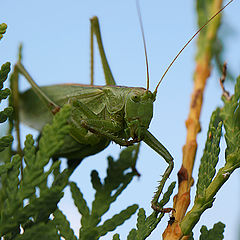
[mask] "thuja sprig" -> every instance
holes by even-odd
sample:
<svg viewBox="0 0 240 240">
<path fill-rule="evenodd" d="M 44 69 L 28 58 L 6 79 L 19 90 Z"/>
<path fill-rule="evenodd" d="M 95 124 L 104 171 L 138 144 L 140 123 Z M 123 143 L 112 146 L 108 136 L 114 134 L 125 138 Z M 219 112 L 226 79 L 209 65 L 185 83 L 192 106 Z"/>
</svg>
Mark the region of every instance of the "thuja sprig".
<svg viewBox="0 0 240 240">
<path fill-rule="evenodd" d="M 135 204 L 129 206 L 109 219 L 101 223 L 102 216 L 108 211 L 111 205 L 128 185 L 134 177 L 135 173 L 126 170 L 131 169 L 132 164 L 136 159 L 136 153 L 138 153 L 138 146 L 131 146 L 121 152 L 119 159 L 115 161 L 112 157 L 108 157 L 108 164 L 107 175 L 102 182 L 97 171 L 92 171 L 91 178 L 92 185 L 95 191 L 95 198 L 90 209 L 81 191 L 75 182 L 70 182 L 70 188 L 75 205 L 81 215 L 81 227 L 79 231 L 79 237 L 81 240 L 98 239 L 122 224 L 134 214 L 139 207 Z M 66 219 L 61 213 L 57 212 L 55 216 L 58 228 L 62 237 L 68 235 L 72 235 L 72 231 L 66 228 L 68 224 Z"/>
<path fill-rule="evenodd" d="M 1 66 L 0 73 L 0 102 L 5 99 L 10 95 L 10 90 L 7 88 L 3 89 L 4 82 L 7 80 L 8 75 L 10 71 L 10 63 L 8 62 Z M 13 141 L 13 137 L 11 135 L 7 135 L 0 138 L 0 152 L 7 148 L 11 143 Z M 12 107 L 7 107 L 2 111 L 0 113 L 0 123 L 2 123 L 6 121 L 12 114 L 13 110 Z"/>
<path fill-rule="evenodd" d="M 238 78 L 235 87 L 235 94 L 229 99 L 224 96 L 222 97 L 224 104 L 223 108 L 216 110 L 213 114 L 210 124 L 207 139 L 201 164 L 199 171 L 199 180 L 197 186 L 197 192 L 193 208 L 188 213 L 184 218 L 180 225 L 184 236 L 190 233 L 192 229 L 198 221 L 201 215 L 206 209 L 211 207 L 215 199 L 216 194 L 222 186 L 229 178 L 235 169 L 240 168 L 240 100 L 240 78 Z M 225 131 L 225 138 L 227 146 L 225 153 L 225 163 L 224 167 L 220 168 L 215 176 L 215 168 L 219 152 L 219 142 L 221 131 L 222 121 Z"/>
<path fill-rule="evenodd" d="M 61 110 L 54 118 L 52 124 L 47 126 L 43 129 L 43 133 L 39 143 L 39 150 L 36 149 L 32 136 L 28 135 L 25 142 L 24 155 L 24 161 L 25 165 L 22 178 L 20 176 L 20 168 L 21 158 L 19 155 L 15 155 L 10 162 L 7 170 L 0 177 L 5 180 L 0 192 L 2 202 L 0 206 L 0 235 L 10 239 L 17 234 L 19 234 L 20 226 L 24 229 L 24 233 L 18 237 L 22 238 L 36 234 L 40 227 L 41 226 L 48 229 L 51 228 L 52 230 L 45 233 L 46 238 L 50 232 L 56 232 L 55 226 L 50 221 L 48 226 L 46 226 L 49 217 L 57 208 L 57 204 L 63 196 L 63 190 L 68 182 L 68 179 L 65 178 L 65 183 L 60 185 L 55 183 L 55 180 L 50 186 L 46 184 L 49 176 L 53 172 L 54 168 L 58 167 L 60 163 L 59 161 L 53 163 L 48 170 L 44 170 L 49 161 L 51 155 L 61 147 L 64 141 L 64 137 L 69 132 L 68 120 L 70 112 L 70 106 L 66 105 Z M 43 236 L 44 232 L 40 234 Z"/>
</svg>

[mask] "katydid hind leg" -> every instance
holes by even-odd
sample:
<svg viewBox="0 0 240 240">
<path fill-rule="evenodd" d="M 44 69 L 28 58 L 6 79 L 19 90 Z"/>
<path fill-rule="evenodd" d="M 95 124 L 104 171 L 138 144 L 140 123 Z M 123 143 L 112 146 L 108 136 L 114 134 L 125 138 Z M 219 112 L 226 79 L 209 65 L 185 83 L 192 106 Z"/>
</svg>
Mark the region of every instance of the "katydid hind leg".
<svg viewBox="0 0 240 240">
<path fill-rule="evenodd" d="M 160 155 L 162 156 L 167 163 L 168 165 L 157 188 L 157 190 L 154 195 L 151 203 L 153 209 L 159 212 L 163 211 L 163 209 L 159 208 L 158 203 L 159 198 L 161 193 L 162 193 L 165 183 L 169 177 L 173 169 L 174 165 L 173 158 L 166 148 L 147 130 L 144 136 L 144 137 L 143 141 Z"/>
<path fill-rule="evenodd" d="M 94 54 L 93 50 L 94 50 L 93 41 L 93 37 L 95 34 L 97 42 L 101 59 L 105 77 L 106 85 L 116 85 L 116 83 L 114 79 L 109 65 L 107 60 L 103 45 L 102 40 L 99 23 L 98 19 L 95 15 L 90 21 L 91 21 L 91 85 L 95 84 L 94 83 L 94 76 L 93 78 L 94 71 L 93 66 L 94 68 Z"/>
<path fill-rule="evenodd" d="M 47 96 L 41 89 L 33 79 L 22 64 L 21 62 L 21 58 L 20 57 L 18 61 L 15 66 L 15 67 L 18 73 L 22 74 L 30 84 L 31 85 L 33 90 L 35 93 L 47 107 L 53 114 L 57 113 L 60 109 L 60 107 Z M 18 55 L 21 56 L 21 54 Z"/>
<path fill-rule="evenodd" d="M 75 108 L 75 115 L 76 113 L 76 116 L 78 111 L 82 113 L 87 117 L 86 119 L 82 119 L 78 125 L 80 125 L 85 128 L 92 131 L 104 136 L 105 136 L 105 132 L 111 134 L 106 136 L 106 137 L 110 138 L 113 137 L 114 133 L 118 132 L 122 130 L 122 127 L 120 123 L 116 121 L 115 122 L 111 120 L 103 119 L 100 118 L 84 104 L 79 100 L 75 99 L 74 99 L 70 101 Z M 78 121 L 79 123 L 79 118 Z"/>
<path fill-rule="evenodd" d="M 115 142 L 120 145 L 125 146 L 126 141 L 114 134 L 115 133 L 119 132 L 121 130 L 121 126 L 115 123 L 114 123 L 110 120 L 92 119 L 85 119 L 81 121 L 80 125 L 85 128 L 92 132 L 105 137 Z"/>
<path fill-rule="evenodd" d="M 68 102 L 73 105 L 76 109 L 76 111 L 80 111 L 81 112 L 89 119 L 99 119 L 99 117 L 92 111 L 88 108 L 86 104 L 83 103 L 79 100 L 75 98 L 71 99 L 70 98 Z"/>
<path fill-rule="evenodd" d="M 139 139 L 136 138 L 136 139 L 127 140 L 122 137 L 117 135 L 117 133 L 121 128 L 121 127 L 111 121 L 105 120 L 85 119 L 80 122 L 81 126 L 93 133 L 97 134 L 98 135 L 103 136 L 113 141 L 121 146 L 130 146 L 136 143 L 139 143 Z"/>
</svg>

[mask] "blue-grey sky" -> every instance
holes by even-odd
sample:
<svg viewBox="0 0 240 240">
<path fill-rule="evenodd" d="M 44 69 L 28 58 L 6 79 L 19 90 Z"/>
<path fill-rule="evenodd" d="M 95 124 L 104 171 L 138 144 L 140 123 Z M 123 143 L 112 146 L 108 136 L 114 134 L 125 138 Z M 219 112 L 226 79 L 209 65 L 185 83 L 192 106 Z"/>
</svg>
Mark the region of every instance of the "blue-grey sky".
<svg viewBox="0 0 240 240">
<path fill-rule="evenodd" d="M 23 63 L 39 85 L 47 85 L 55 83 L 88 83 L 90 78 L 90 26 L 89 19 L 95 15 L 99 17 L 103 41 L 109 63 L 116 81 L 120 85 L 146 87 L 146 71 L 143 46 L 137 14 L 134 0 L 112 1 L 108 0 L 102 1 L 93 0 L 85 1 L 74 0 L 66 1 L 58 0 L 46 1 L 11 0 L 1 2 L 1 13 L 0 22 L 6 22 L 8 26 L 7 32 L 0 44 L 0 65 L 7 61 L 15 62 L 19 43 L 23 42 Z M 167 66 L 181 48 L 196 30 L 195 6 L 193 1 L 165 1 L 149 0 L 140 2 L 146 39 L 150 71 L 150 89 L 153 90 Z M 181 165 L 182 149 L 186 135 L 185 122 L 188 113 L 190 96 L 192 91 L 194 64 L 195 41 L 184 52 L 169 72 L 159 88 L 157 99 L 154 110 L 154 116 L 149 130 L 169 149 L 175 160 L 175 168 L 168 183 L 174 180 Z M 106 218 L 131 204 L 136 203 L 145 208 L 148 214 L 151 214 L 150 202 L 157 183 L 166 167 L 165 162 L 148 146 L 143 143 L 137 165 L 137 169 L 141 174 L 141 178 L 136 178 L 113 205 Z M 225 239 L 236 239 L 239 225 L 239 171 L 236 171 L 218 194 L 213 207 L 204 213 L 194 231 L 194 237 L 199 236 L 199 229 L 204 224 L 210 229 L 214 223 L 221 221 L 227 225 L 225 229 Z M 240 39 L 239 16 L 240 3 L 236 0 L 224 11 L 224 26 L 223 31 L 226 41 L 226 51 L 224 57 L 235 77 L 240 73 L 240 52 L 239 43 Z M 117 157 L 120 150 L 119 146 L 111 143 L 108 148 L 99 154 L 85 159 L 72 176 L 72 180 L 78 184 L 90 205 L 94 195 L 90 183 L 90 172 L 95 169 L 104 177 L 107 163 L 106 158 L 109 154 Z M 214 68 L 206 89 L 201 117 L 201 132 L 198 137 L 199 145 L 193 175 L 196 180 L 210 116 L 213 110 L 221 104 L 221 90 L 218 83 L 219 76 Z M 64 198 L 60 203 L 60 207 L 65 213 L 76 233 L 80 223 L 80 217 L 77 213 L 67 188 Z M 135 224 L 136 220 L 136 215 L 114 231 L 120 233 L 122 239 L 126 239 L 126 235 Z M 98 85 L 104 85 L 104 78 L 98 55 L 96 59 L 95 80 Z M 160 239 L 161 233 L 166 226 L 170 216 L 166 215 L 156 230 L 149 239 Z M 29 87 L 28 83 L 22 79 L 21 84 L 21 90 Z M 223 163 L 225 154 L 221 153 L 218 169 Z M 112 232 L 101 239 L 111 239 Z M 194 197 L 195 186 L 191 191 L 192 201 Z M 23 135 L 30 131 L 24 127 Z M 227 88 L 233 89 L 231 84 L 227 84 Z"/>
</svg>

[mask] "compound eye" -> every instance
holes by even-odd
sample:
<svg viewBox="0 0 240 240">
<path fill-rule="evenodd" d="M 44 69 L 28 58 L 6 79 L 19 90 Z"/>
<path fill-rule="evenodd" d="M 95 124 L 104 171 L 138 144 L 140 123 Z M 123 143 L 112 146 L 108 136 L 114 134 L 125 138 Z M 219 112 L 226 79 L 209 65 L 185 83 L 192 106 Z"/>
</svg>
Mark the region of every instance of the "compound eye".
<svg viewBox="0 0 240 240">
<path fill-rule="evenodd" d="M 134 95 L 133 94 L 132 99 L 134 102 L 139 102 L 140 100 L 140 96 L 138 95 Z"/>
</svg>

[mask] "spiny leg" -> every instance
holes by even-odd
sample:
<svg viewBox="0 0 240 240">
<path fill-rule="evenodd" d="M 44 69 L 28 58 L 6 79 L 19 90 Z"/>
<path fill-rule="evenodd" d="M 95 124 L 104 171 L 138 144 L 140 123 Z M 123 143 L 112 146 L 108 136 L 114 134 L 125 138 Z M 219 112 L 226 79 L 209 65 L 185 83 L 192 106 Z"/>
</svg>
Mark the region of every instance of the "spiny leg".
<svg viewBox="0 0 240 240">
<path fill-rule="evenodd" d="M 152 206 L 152 208 L 156 211 L 160 212 L 164 212 L 164 209 L 160 208 L 158 204 L 158 202 L 160 195 L 162 192 L 163 188 L 173 169 L 174 164 L 173 159 L 173 158 L 165 147 L 148 131 L 146 130 L 143 141 L 153 149 L 160 155 L 163 157 L 166 162 L 167 162 L 168 166 L 164 173 L 155 193 L 151 202 Z"/>
<path fill-rule="evenodd" d="M 117 124 L 113 124 L 112 121 L 105 120 L 101 120 L 89 119 L 87 120 L 85 119 L 81 121 L 81 126 L 93 133 L 106 137 L 113 141 L 121 146 L 125 146 L 127 147 L 132 145 L 135 143 L 139 143 L 139 140 L 137 139 L 127 140 L 114 134 L 114 132 L 116 133 L 122 127 L 115 125 Z"/>
<path fill-rule="evenodd" d="M 94 83 L 94 75 L 93 77 L 94 71 L 94 52 L 93 39 L 93 35 L 97 36 L 96 37 L 97 42 L 102 63 L 106 84 L 107 85 L 116 85 L 115 81 L 112 74 L 110 67 L 107 60 L 103 45 L 101 36 L 99 22 L 97 17 L 95 15 L 94 17 L 90 19 L 91 23 L 91 41 L 90 45 L 91 55 L 91 85 L 95 84 Z"/>
</svg>

